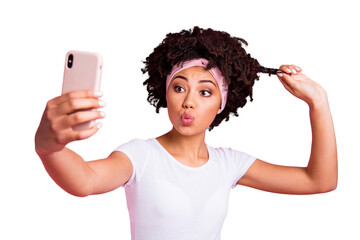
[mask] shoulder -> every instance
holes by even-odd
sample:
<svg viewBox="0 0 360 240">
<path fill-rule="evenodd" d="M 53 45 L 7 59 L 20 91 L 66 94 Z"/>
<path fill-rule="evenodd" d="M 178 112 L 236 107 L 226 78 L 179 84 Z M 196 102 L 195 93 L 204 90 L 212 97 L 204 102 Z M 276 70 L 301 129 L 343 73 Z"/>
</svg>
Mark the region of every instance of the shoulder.
<svg viewBox="0 0 360 240">
<path fill-rule="evenodd" d="M 146 139 L 148 140 L 140 139 L 133 139 L 129 141 L 118 146 L 114 151 L 122 151 L 127 149 L 130 150 L 142 150 L 151 148 L 151 145 L 152 139 Z"/>
<path fill-rule="evenodd" d="M 115 151 L 121 152 L 127 155 L 130 159 L 139 158 L 146 158 L 149 154 L 150 153 L 152 148 L 151 139 L 146 140 L 142 139 L 134 139 L 122 144 L 116 148 L 115 148 L 113 152 L 117 152 Z"/>
<path fill-rule="evenodd" d="M 228 147 L 222 148 L 224 147 L 219 147 L 213 148 L 215 147 L 208 146 L 208 148 L 212 155 L 216 158 L 220 160 L 225 160 L 234 164 L 241 164 L 253 162 L 256 158 L 253 156 L 242 151 L 236 150 Z"/>
<path fill-rule="evenodd" d="M 208 146 L 209 151 L 210 151 L 214 154 L 220 157 L 226 157 L 224 158 L 232 157 L 236 155 L 240 155 L 245 153 L 244 152 L 237 150 L 235 150 L 229 147 L 214 147 Z"/>
<path fill-rule="evenodd" d="M 140 178 L 146 167 L 148 161 L 150 157 L 152 150 L 152 139 L 145 140 L 141 139 L 133 139 L 117 147 L 113 152 L 114 154 L 118 156 L 122 155 L 122 153 L 126 156 L 131 163 L 133 168 L 133 172 L 126 186 L 130 186 L 134 181 L 138 181 Z"/>
</svg>

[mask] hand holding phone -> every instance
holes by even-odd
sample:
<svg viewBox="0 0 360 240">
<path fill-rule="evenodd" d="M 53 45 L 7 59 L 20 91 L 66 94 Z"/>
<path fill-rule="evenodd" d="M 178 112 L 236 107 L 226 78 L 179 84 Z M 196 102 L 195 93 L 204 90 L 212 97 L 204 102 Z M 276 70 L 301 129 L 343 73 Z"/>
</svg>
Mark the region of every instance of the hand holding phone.
<svg viewBox="0 0 360 240">
<path fill-rule="evenodd" d="M 101 78 L 103 62 L 101 55 L 97 53 L 78 51 L 69 51 L 66 55 L 64 70 L 63 85 L 62 90 L 62 94 L 72 91 L 83 90 L 87 90 L 100 91 L 100 86 Z M 95 121 L 91 121 L 79 124 L 73 127 L 74 130 L 82 130 L 87 129 L 91 127 L 95 124 Z M 90 109 L 84 109 L 85 111 Z"/>
<path fill-rule="evenodd" d="M 62 90 L 63 94 L 48 101 L 45 109 L 42 118 L 35 136 L 35 148 L 38 154 L 47 154 L 60 151 L 70 142 L 88 138 L 95 134 L 99 128 L 99 123 L 94 126 L 95 120 L 104 118 L 105 114 L 97 109 L 104 107 L 104 102 L 99 99 L 102 95 L 99 91 L 102 67 L 102 59 L 100 55 L 92 53 L 73 51 L 69 51 L 66 56 L 64 72 L 63 88 Z"/>
</svg>

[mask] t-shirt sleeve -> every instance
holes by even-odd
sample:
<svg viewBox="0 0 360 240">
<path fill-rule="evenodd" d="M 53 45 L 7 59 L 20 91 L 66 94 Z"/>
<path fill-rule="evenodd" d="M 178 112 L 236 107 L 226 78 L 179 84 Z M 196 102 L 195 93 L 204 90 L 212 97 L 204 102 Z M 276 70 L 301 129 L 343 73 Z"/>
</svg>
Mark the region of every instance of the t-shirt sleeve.
<svg viewBox="0 0 360 240">
<path fill-rule="evenodd" d="M 121 187 L 125 187 L 133 185 L 139 179 L 140 179 L 142 172 L 145 167 L 148 157 L 150 150 L 150 149 L 148 145 L 145 140 L 135 139 L 134 139 L 117 147 L 114 151 L 119 151 L 125 154 L 130 160 L 133 166 L 133 172 L 129 180 Z"/>
<path fill-rule="evenodd" d="M 233 150 L 229 148 L 228 150 L 227 148 L 229 158 L 228 158 L 232 164 L 233 168 L 233 172 L 231 188 L 235 188 L 237 186 L 237 182 L 242 178 L 253 163 L 257 158 L 241 151 Z"/>
</svg>

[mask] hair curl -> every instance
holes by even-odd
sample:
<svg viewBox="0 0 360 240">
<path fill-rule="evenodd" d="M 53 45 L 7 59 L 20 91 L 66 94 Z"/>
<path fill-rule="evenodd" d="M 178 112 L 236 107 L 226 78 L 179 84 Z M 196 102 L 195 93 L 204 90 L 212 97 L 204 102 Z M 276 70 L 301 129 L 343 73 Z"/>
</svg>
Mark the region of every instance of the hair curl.
<svg viewBox="0 0 360 240">
<path fill-rule="evenodd" d="M 223 111 L 217 115 L 212 123 L 209 127 L 210 131 L 224 120 L 228 122 L 230 113 L 238 117 L 237 109 L 245 106 L 249 95 L 252 102 L 252 90 L 255 80 L 259 79 L 258 73 L 276 74 L 279 69 L 267 68 L 260 65 L 258 61 L 245 51 L 242 44 L 249 45 L 244 39 L 230 36 L 227 32 L 217 31 L 210 28 L 203 29 L 196 26 L 191 30 L 183 30 L 178 33 L 168 33 L 165 38 L 144 61 L 145 67 L 141 69 L 144 75 L 147 71 L 149 77 L 142 83 L 146 86 L 148 93 L 147 101 L 156 108 L 158 114 L 161 107 L 167 107 L 166 96 L 166 77 L 177 63 L 198 58 L 204 58 L 210 61 L 205 69 L 210 69 L 214 66 L 218 66 L 228 85 L 228 97 L 226 105 Z"/>
</svg>

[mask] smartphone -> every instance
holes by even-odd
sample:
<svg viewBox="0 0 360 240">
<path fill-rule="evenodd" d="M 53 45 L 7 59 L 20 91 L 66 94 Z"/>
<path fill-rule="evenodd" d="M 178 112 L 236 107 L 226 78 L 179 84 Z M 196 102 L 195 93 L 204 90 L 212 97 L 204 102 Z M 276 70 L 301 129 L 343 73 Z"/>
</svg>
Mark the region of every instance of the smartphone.
<svg viewBox="0 0 360 240">
<path fill-rule="evenodd" d="M 64 70 L 62 90 L 62 94 L 72 91 L 79 90 L 89 90 L 100 91 L 100 86 L 103 63 L 102 56 L 98 53 L 79 51 L 69 51 L 66 55 Z M 83 123 L 73 126 L 73 130 L 82 130 L 87 129 L 91 127 L 95 124 L 94 120 L 87 122 Z"/>
</svg>

